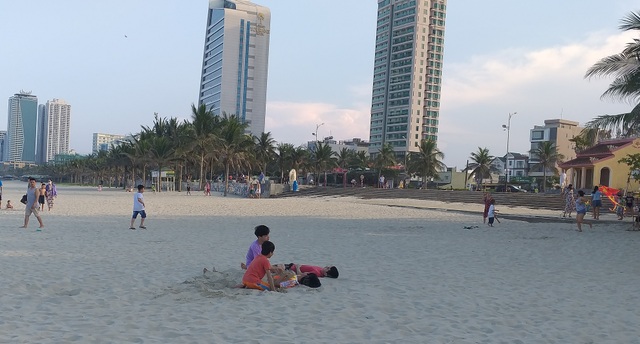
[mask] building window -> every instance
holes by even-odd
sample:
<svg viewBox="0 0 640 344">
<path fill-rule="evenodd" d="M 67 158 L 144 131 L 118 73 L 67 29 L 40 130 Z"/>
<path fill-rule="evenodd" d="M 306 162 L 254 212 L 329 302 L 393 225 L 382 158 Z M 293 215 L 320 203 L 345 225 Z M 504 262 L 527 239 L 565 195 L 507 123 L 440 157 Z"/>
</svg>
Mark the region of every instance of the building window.
<svg viewBox="0 0 640 344">
<path fill-rule="evenodd" d="M 542 140 L 544 137 L 544 131 L 538 130 L 534 131 L 532 131 L 531 135 L 531 139 L 534 140 Z"/>
</svg>

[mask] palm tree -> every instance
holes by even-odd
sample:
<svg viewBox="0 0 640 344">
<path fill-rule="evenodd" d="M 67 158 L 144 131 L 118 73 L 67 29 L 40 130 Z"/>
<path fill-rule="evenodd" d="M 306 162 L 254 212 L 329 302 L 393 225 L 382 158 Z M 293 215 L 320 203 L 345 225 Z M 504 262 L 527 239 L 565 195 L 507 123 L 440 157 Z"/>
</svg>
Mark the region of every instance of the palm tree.
<svg viewBox="0 0 640 344">
<path fill-rule="evenodd" d="M 494 156 L 490 155 L 488 148 L 484 148 L 478 147 L 478 152 L 472 152 L 470 156 L 472 163 L 467 169 L 471 170 L 469 177 L 474 176 L 478 185 L 481 190 L 482 188 L 482 182 L 484 178 L 489 177 L 492 170 L 491 162 L 494 160 Z"/>
<path fill-rule="evenodd" d="M 446 165 L 442 161 L 444 158 L 444 154 L 438 149 L 435 141 L 428 139 L 426 140 L 422 140 L 419 147 L 419 152 L 413 152 L 409 154 L 409 159 L 408 163 L 410 171 L 415 171 L 417 175 L 422 176 L 422 182 L 426 184 L 427 178 L 439 179 L 439 175 L 438 172 L 446 169 Z"/>
<path fill-rule="evenodd" d="M 175 157 L 176 148 L 172 140 L 165 136 L 154 136 L 148 140 L 149 142 L 149 159 L 158 169 L 158 174 L 156 190 L 161 193 L 162 168 L 168 165 Z"/>
<path fill-rule="evenodd" d="M 555 175 L 557 173 L 556 164 L 564 159 L 564 157 L 562 154 L 558 153 L 554 142 L 550 141 L 546 141 L 539 143 L 537 148 L 530 150 L 531 157 L 537 160 L 538 163 L 533 164 L 532 168 L 538 166 L 542 168 L 543 172 L 543 191 L 546 191 L 546 174 L 547 170 L 553 170 Z"/>
<path fill-rule="evenodd" d="M 379 181 L 382 174 L 382 170 L 390 166 L 395 165 L 396 162 L 395 157 L 396 159 L 395 153 L 393 147 L 390 143 L 385 143 L 380 149 L 375 159 L 374 164 L 378 170 L 378 179 Z"/>
<path fill-rule="evenodd" d="M 267 166 L 268 162 L 272 160 L 275 155 L 275 141 L 272 137 L 270 132 L 265 133 L 263 132 L 260 137 L 254 136 L 253 138 L 255 145 L 255 156 L 260 165 L 261 172 L 266 173 Z"/>
<path fill-rule="evenodd" d="M 581 131 L 579 135 L 568 140 L 574 144 L 574 152 L 580 152 L 586 149 L 594 146 L 598 141 L 611 138 L 611 130 L 602 130 L 598 128 L 586 128 Z"/>
<path fill-rule="evenodd" d="M 297 171 L 301 169 L 305 172 L 310 170 L 312 165 L 311 162 L 311 153 L 305 146 L 300 146 L 295 148 L 295 149 L 291 151 L 291 158 L 290 156 L 292 166 L 291 167 Z"/>
<path fill-rule="evenodd" d="M 365 169 L 369 167 L 370 163 L 369 157 L 365 151 L 359 151 L 354 155 L 353 160 L 353 162 L 355 166 L 364 170 Z"/>
<path fill-rule="evenodd" d="M 318 169 L 324 172 L 324 185 L 327 186 L 327 175 L 326 170 L 335 166 L 336 166 L 336 160 L 333 156 L 334 154 L 330 146 L 321 142 L 317 142 L 316 148 L 313 154 L 313 159 L 315 164 Z"/>
<path fill-rule="evenodd" d="M 231 168 L 239 169 L 243 167 L 248 167 L 250 161 L 252 157 L 253 138 L 244 132 L 248 125 L 246 123 L 242 123 L 238 117 L 234 115 L 229 116 L 223 114 L 220 130 L 216 142 L 216 146 L 215 153 L 219 161 L 224 167 L 225 171 L 225 186 L 223 196 L 227 196 L 228 183 L 229 179 L 226 176 L 228 176 Z"/>
<path fill-rule="evenodd" d="M 614 79 L 602 96 L 629 102 L 635 105 L 631 112 L 614 115 L 600 115 L 586 124 L 586 128 L 595 128 L 610 129 L 622 136 L 632 136 L 640 133 L 640 105 L 638 101 L 640 97 L 640 39 L 635 39 L 627 45 L 621 53 L 605 57 L 588 69 L 584 78 L 613 76 Z M 632 12 L 623 19 L 619 28 L 623 31 L 635 30 L 640 31 L 640 12 Z"/>
<path fill-rule="evenodd" d="M 346 169 L 353 158 L 354 152 L 354 151 L 348 148 L 344 147 L 336 154 L 335 153 L 336 158 L 336 162 L 338 166 L 344 169 Z"/>
<path fill-rule="evenodd" d="M 192 103 L 192 120 L 191 124 L 193 129 L 193 134 L 192 149 L 199 159 L 200 172 L 199 177 L 200 183 L 199 181 L 200 190 L 203 187 L 205 158 L 211 153 L 214 140 L 214 132 L 218 123 L 217 118 L 211 111 L 207 110 L 206 105 L 202 104 L 197 108 Z M 225 180 L 228 178 L 225 175 Z"/>
<path fill-rule="evenodd" d="M 276 162 L 281 174 L 280 178 L 281 182 L 284 180 L 285 171 L 291 169 L 293 164 L 291 160 L 292 156 L 292 152 L 294 151 L 294 145 L 287 143 L 281 143 L 277 145 Z"/>
</svg>

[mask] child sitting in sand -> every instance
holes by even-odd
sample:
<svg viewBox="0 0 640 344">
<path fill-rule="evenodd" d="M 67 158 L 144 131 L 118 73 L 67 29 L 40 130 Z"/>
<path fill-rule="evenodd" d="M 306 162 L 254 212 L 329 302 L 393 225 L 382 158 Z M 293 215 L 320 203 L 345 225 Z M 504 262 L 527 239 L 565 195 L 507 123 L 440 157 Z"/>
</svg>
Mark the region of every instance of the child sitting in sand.
<svg viewBox="0 0 640 344">
<path fill-rule="evenodd" d="M 262 248 L 263 243 L 269 240 L 269 236 L 270 230 L 266 225 L 260 225 L 255 227 L 254 233 L 258 239 L 253 242 L 250 246 L 248 251 L 246 255 L 246 263 L 241 263 L 241 268 L 245 270 L 249 266 L 253 259 L 261 254 Z"/>
<path fill-rule="evenodd" d="M 12 209 L 14 208 L 12 204 L 11 205 L 11 200 L 7 200 L 6 209 Z"/>
<path fill-rule="evenodd" d="M 273 291 L 275 290 L 275 285 L 273 277 L 271 273 L 272 268 L 268 259 L 273 256 L 275 249 L 275 245 L 269 241 L 265 241 L 262 245 L 261 254 L 253 259 L 253 260 L 248 267 L 242 279 L 242 283 L 245 288 L 260 290 Z M 266 274 L 268 285 L 267 285 L 262 281 Z"/>
</svg>

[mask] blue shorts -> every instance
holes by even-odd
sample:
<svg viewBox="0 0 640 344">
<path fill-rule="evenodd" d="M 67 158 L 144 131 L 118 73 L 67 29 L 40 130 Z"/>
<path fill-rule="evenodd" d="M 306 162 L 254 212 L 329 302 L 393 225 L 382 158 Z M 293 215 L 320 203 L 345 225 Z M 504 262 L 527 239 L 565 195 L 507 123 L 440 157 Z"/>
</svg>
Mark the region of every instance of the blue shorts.
<svg viewBox="0 0 640 344">
<path fill-rule="evenodd" d="M 592 202 L 592 206 L 595 207 L 601 207 L 602 205 L 602 201 L 600 200 L 593 200 Z"/>
<path fill-rule="evenodd" d="M 586 214 L 586 210 L 582 211 L 578 211 L 575 213 L 585 215 Z"/>
<path fill-rule="evenodd" d="M 142 216 L 140 217 L 144 219 L 146 218 L 146 214 L 145 210 L 141 210 L 143 211 L 133 211 L 132 219 L 133 218 L 137 218 L 137 215 L 139 214 Z"/>
</svg>

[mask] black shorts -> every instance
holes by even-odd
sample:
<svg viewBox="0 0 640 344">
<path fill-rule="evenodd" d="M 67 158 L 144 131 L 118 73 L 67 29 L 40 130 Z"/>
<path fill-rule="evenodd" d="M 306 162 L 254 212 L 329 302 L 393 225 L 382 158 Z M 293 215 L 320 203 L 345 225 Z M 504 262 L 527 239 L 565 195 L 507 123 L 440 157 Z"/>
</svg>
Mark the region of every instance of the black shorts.
<svg viewBox="0 0 640 344">
<path fill-rule="evenodd" d="M 39 196 L 38 202 L 40 203 L 38 204 L 44 204 L 45 202 L 45 196 Z"/>
</svg>

